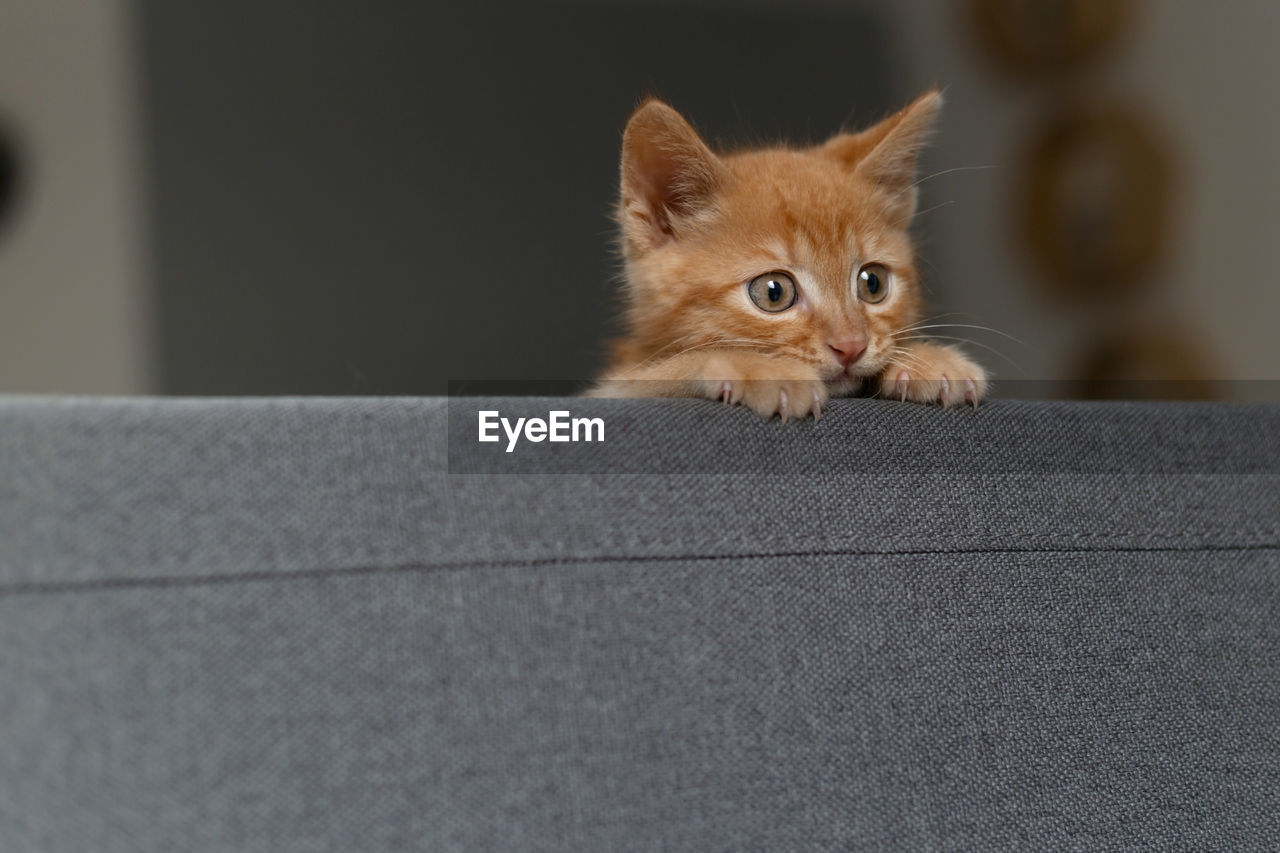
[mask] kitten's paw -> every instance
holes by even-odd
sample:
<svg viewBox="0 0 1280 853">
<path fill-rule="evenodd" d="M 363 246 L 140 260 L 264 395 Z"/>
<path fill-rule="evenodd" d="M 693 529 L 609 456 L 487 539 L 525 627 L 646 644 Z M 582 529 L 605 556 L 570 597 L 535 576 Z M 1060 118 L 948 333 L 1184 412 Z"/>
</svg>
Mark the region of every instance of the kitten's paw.
<svg viewBox="0 0 1280 853">
<path fill-rule="evenodd" d="M 732 405 L 743 404 L 766 419 L 777 415 L 784 421 L 805 418 L 811 414 L 818 419 L 829 395 L 826 385 L 819 379 L 813 366 L 806 363 L 789 359 L 735 352 L 714 354 L 706 361 L 704 376 L 711 377 L 700 381 L 700 394 Z"/>
<path fill-rule="evenodd" d="M 778 415 L 784 422 L 790 419 L 803 419 L 810 415 L 817 421 L 828 398 L 828 393 L 824 383 L 818 380 L 758 380 L 736 379 L 718 381 L 711 384 L 712 397 L 730 405 L 743 404 L 766 419 Z"/>
<path fill-rule="evenodd" d="M 953 403 L 968 403 L 976 407 L 987 391 L 988 383 L 986 371 L 955 348 L 940 345 L 921 344 L 901 350 L 879 376 L 879 394 L 884 397 L 921 403 L 940 403 L 944 408 Z"/>
</svg>

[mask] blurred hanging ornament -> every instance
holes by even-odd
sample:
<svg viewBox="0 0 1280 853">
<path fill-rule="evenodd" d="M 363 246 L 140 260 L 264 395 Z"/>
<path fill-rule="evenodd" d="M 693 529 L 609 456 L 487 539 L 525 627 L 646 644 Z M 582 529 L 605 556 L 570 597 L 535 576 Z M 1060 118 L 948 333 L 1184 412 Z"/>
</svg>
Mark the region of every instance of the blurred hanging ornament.
<svg viewBox="0 0 1280 853">
<path fill-rule="evenodd" d="M 1024 240 L 1045 281 L 1057 296 L 1069 300 L 1089 300 L 1138 289 L 1158 267 L 1167 249 L 1172 188 L 1170 160 L 1161 136 L 1134 106 L 1114 105 L 1062 113 L 1043 124 L 1030 141 L 1022 160 L 1015 219 L 1024 230 Z"/>
<path fill-rule="evenodd" d="M 15 143 L 6 123 L 0 119 L 0 233 L 2 233 L 16 205 L 16 198 L 18 194 L 18 160 Z"/>
<path fill-rule="evenodd" d="M 970 17 L 977 42 L 991 61 L 1004 70 L 1017 76 L 1043 76 L 1076 69 L 1112 51 L 1128 31 L 1132 16 L 1133 0 L 970 0 Z"/>
<path fill-rule="evenodd" d="M 1222 375 L 1220 367 L 1199 343 L 1204 339 L 1176 321 L 1112 317 L 1107 332 L 1099 335 L 1076 359 L 1071 375 L 1075 381 L 1070 395 L 1096 399 L 1214 399 L 1220 397 L 1223 389 L 1213 378 Z"/>
</svg>

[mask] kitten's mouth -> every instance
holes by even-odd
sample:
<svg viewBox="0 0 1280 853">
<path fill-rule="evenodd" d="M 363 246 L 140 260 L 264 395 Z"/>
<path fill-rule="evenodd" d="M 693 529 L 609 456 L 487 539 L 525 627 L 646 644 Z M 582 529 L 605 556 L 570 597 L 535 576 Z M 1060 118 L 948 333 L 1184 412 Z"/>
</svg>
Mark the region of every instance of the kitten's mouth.
<svg viewBox="0 0 1280 853">
<path fill-rule="evenodd" d="M 856 391 L 860 388 L 863 381 L 863 377 L 850 374 L 846 372 L 835 377 L 824 381 L 824 385 L 831 396 L 843 396 Z"/>
<path fill-rule="evenodd" d="M 828 382 L 838 382 L 845 379 L 863 379 L 877 375 L 883 369 L 885 360 L 880 358 L 868 359 L 864 358 L 850 365 Z"/>
<path fill-rule="evenodd" d="M 869 356 L 865 353 L 856 361 L 846 366 L 828 363 L 826 370 L 828 374 L 822 378 L 824 382 L 831 390 L 841 386 L 846 386 L 851 382 L 856 382 L 878 375 L 887 364 L 889 360 L 886 353 L 881 351 Z"/>
</svg>

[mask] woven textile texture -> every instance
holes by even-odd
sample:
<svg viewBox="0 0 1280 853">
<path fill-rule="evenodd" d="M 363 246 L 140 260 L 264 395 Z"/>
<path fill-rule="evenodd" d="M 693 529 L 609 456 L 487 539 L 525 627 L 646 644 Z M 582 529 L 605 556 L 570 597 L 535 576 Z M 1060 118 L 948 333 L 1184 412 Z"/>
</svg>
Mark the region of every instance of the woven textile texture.
<svg viewBox="0 0 1280 853">
<path fill-rule="evenodd" d="M 1280 406 L 992 402 L 973 413 L 857 399 L 835 401 L 819 424 L 764 422 L 747 412 L 698 401 L 590 401 L 573 399 L 141 400 L 0 399 L 0 851 L 783 850 L 1276 849 L 1280 816 Z M 604 420 L 603 444 L 479 444 L 478 411 L 526 417 L 562 409 Z"/>
</svg>

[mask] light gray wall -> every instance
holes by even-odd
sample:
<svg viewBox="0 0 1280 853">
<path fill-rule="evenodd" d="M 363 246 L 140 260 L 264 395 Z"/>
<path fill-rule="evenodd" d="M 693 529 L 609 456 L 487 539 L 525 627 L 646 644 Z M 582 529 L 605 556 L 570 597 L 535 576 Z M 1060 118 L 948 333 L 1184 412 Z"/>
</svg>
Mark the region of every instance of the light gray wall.
<svg viewBox="0 0 1280 853">
<path fill-rule="evenodd" d="M 0 392 L 136 393 L 152 389 L 151 343 L 142 212 L 141 137 L 136 107 L 135 50 L 127 0 L 0 0 L 0 122 L 12 129 L 20 171 L 18 204 L 0 227 Z"/>
</svg>

